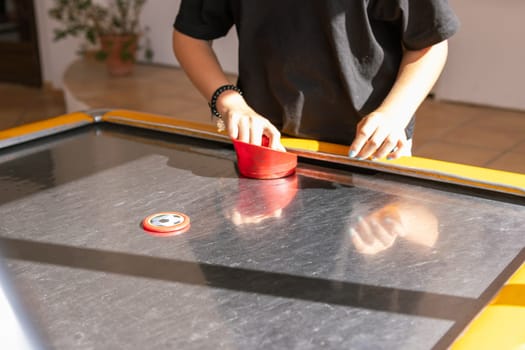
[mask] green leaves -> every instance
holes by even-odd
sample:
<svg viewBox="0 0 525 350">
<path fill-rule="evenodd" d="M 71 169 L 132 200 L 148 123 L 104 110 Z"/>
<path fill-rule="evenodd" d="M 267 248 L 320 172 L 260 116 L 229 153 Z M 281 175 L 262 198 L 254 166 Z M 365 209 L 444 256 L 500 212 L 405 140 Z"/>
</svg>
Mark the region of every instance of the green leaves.
<svg viewBox="0 0 525 350">
<path fill-rule="evenodd" d="M 122 28 L 122 23 L 123 23 L 121 19 L 115 16 L 113 16 L 112 19 L 112 24 L 114 27 L 119 29 Z"/>
<path fill-rule="evenodd" d="M 127 61 L 134 61 L 135 55 L 135 51 L 137 43 L 136 44 L 137 38 L 135 37 L 130 37 L 129 39 L 125 40 L 122 44 L 122 48 L 120 53 L 120 57 L 122 61 L 126 62 Z"/>
<path fill-rule="evenodd" d="M 95 54 L 95 58 L 98 60 L 102 61 L 106 60 L 108 56 L 108 52 L 103 50 L 98 50 Z"/>
<path fill-rule="evenodd" d="M 141 34 L 141 29 L 139 25 L 139 17 L 146 0 L 107 0 L 107 5 L 103 6 L 90 0 L 53 0 L 53 7 L 48 11 L 49 16 L 58 22 L 59 26 L 54 29 L 54 40 L 56 41 L 64 39 L 69 36 L 76 37 L 81 37 L 88 43 L 93 46 L 99 42 L 101 36 L 106 35 L 126 35 L 133 34 L 137 35 Z M 120 55 L 123 60 L 128 60 L 133 59 L 134 51 L 136 47 L 136 41 L 133 45 L 127 44 L 123 45 Z M 151 59 L 154 56 L 149 46 L 145 53 L 147 59 Z M 97 55 L 100 59 L 105 59 L 108 55 L 103 53 L 102 49 Z"/>
<path fill-rule="evenodd" d="M 92 28 L 88 28 L 85 32 L 85 37 L 88 42 L 93 45 L 95 45 L 97 40 L 96 31 Z"/>
<path fill-rule="evenodd" d="M 110 33 L 113 34 L 126 34 L 133 33 L 137 34 L 140 30 L 138 27 L 139 16 L 146 1 L 144 0 L 108 0 L 108 5 L 104 6 L 95 3 L 91 0 L 53 0 L 54 5 L 48 12 L 49 16 L 62 24 L 62 30 L 67 30 L 74 26 L 81 25 L 87 29 L 94 31 L 97 35 Z"/>
<path fill-rule="evenodd" d="M 54 41 L 58 41 L 63 39 L 69 35 L 67 30 L 54 29 Z"/>
<path fill-rule="evenodd" d="M 91 0 L 81 0 L 79 1 L 77 6 L 79 10 L 85 10 L 89 8 L 92 4 Z"/>
</svg>

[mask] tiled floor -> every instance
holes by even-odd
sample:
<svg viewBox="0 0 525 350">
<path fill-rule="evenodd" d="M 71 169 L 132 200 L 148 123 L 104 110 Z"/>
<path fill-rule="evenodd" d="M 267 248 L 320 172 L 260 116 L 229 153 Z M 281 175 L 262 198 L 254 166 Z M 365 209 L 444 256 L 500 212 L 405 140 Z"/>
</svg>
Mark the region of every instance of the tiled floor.
<svg viewBox="0 0 525 350">
<path fill-rule="evenodd" d="M 442 102 L 429 99 L 421 106 L 418 114 L 413 155 L 521 173 L 525 173 L 525 112 L 511 111 L 492 108 Z M 37 89 L 9 84 L 0 84 L 0 130 L 35 121 L 65 113 L 65 108 L 62 93 L 43 89 Z M 177 104 L 177 97 L 173 96 L 169 103 Z M 180 104 L 185 105 L 188 99 L 184 99 Z M 141 110 L 148 110 L 147 105 Z M 194 105 L 191 110 L 196 110 Z M 197 110 L 202 110 L 199 105 Z"/>
<path fill-rule="evenodd" d="M 427 100 L 421 107 L 417 115 L 414 154 L 423 157 L 443 160 L 521 173 L 525 173 L 525 111 L 512 111 L 493 108 Z"/>
</svg>

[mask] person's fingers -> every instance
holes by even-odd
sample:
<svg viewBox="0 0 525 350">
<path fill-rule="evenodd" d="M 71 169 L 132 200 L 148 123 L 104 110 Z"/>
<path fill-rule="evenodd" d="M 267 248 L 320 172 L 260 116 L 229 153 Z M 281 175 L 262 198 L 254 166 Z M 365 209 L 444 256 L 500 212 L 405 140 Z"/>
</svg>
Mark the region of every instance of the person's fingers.
<svg viewBox="0 0 525 350">
<path fill-rule="evenodd" d="M 239 127 L 238 122 L 239 124 L 239 119 L 237 115 L 233 115 L 228 118 L 227 125 L 227 130 L 230 137 L 230 138 L 234 139 L 238 139 L 239 135 Z"/>
<path fill-rule="evenodd" d="M 377 148 L 375 152 L 372 156 L 375 158 L 383 158 L 385 157 L 392 152 L 392 151 L 396 146 L 398 140 L 392 135 L 388 135 L 384 140 L 381 145 Z"/>
<path fill-rule="evenodd" d="M 362 149 L 366 144 L 370 138 L 375 132 L 378 127 L 378 119 L 372 116 L 364 119 L 358 123 L 356 131 L 356 135 L 349 149 L 349 156 L 362 158 Z"/>
<path fill-rule="evenodd" d="M 369 138 L 357 156 L 360 158 L 366 159 L 370 157 L 375 154 L 377 150 L 381 147 L 385 140 L 388 135 L 387 135 L 385 130 L 381 128 L 377 128 L 373 134 Z"/>
<path fill-rule="evenodd" d="M 280 133 L 276 127 L 274 126 L 273 126 L 269 121 L 265 130 L 265 135 L 268 137 L 269 141 L 269 147 L 273 149 L 285 152 L 286 150 L 280 141 Z"/>
<path fill-rule="evenodd" d="M 265 118 L 257 114 L 253 115 L 242 113 L 235 113 L 230 116 L 228 123 L 228 133 L 231 138 L 236 139 L 240 141 L 257 145 L 262 145 L 263 141 L 262 139 L 264 134 L 268 138 L 269 142 L 269 147 L 283 152 L 287 150 L 282 145 L 280 141 L 280 133 L 276 127 Z"/>
<path fill-rule="evenodd" d="M 399 158 L 404 154 L 405 154 L 409 153 L 407 149 L 411 146 L 404 136 L 403 138 L 399 139 L 396 145 L 396 147 L 394 151 L 389 154 L 388 155 L 388 159 L 391 160 Z"/>
<path fill-rule="evenodd" d="M 245 116 L 241 116 L 239 119 L 238 124 L 239 132 L 237 140 L 247 143 L 251 142 L 250 141 L 250 124 L 249 120 Z"/>
<path fill-rule="evenodd" d="M 359 122 L 356 128 L 356 134 L 354 139 L 350 146 L 349 151 L 349 157 L 356 157 L 363 147 L 368 140 L 374 130 L 368 131 L 368 128 L 362 126 L 366 125 L 366 120 L 361 120 L 363 121 Z"/>
<path fill-rule="evenodd" d="M 249 129 L 250 137 L 249 143 L 260 146 L 262 145 L 263 125 L 262 126 L 263 123 L 259 120 L 261 119 L 251 118 Z"/>
</svg>

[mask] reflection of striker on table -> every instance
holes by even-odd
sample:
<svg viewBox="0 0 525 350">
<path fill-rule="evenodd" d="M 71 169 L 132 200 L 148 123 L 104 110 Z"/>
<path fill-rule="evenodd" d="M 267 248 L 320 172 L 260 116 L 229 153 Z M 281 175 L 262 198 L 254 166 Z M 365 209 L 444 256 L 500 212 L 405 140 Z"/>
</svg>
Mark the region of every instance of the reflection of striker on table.
<svg viewBox="0 0 525 350">
<path fill-rule="evenodd" d="M 511 297 L 519 279 L 508 277 L 519 272 L 525 257 L 523 175 L 497 172 L 501 184 L 483 177 L 491 171 L 468 167 L 478 178 L 457 170 L 465 167 L 445 164 L 454 171 L 436 170 L 446 183 L 433 181 L 430 169 L 416 166 L 417 159 L 388 162 L 354 161 L 342 156 L 344 146 L 286 139 L 284 144 L 300 157 L 295 174 L 281 179 L 259 180 L 239 177 L 234 151 L 227 136 L 169 118 L 125 111 L 95 112 L 97 124 L 89 114 L 78 113 L 0 133 L 0 143 L 7 145 L 0 152 L 0 208 L 2 215 L 0 246 L 21 299 L 33 307 L 31 315 L 53 348 L 113 348 L 121 346 L 143 348 L 356 348 L 445 348 L 452 344 L 481 310 L 482 329 L 474 323 L 454 346 L 481 339 L 484 345 L 519 344 L 521 334 L 506 328 L 493 333 L 505 319 L 521 325 L 525 320 L 519 297 Z M 146 234 L 139 223 L 151 213 L 180 212 L 192 218 L 186 232 L 162 238 Z M 503 304 L 513 312 L 486 318 L 484 311 L 501 310 Z M 159 223 L 176 226 L 178 219 L 161 217 Z M 184 136 L 143 129 L 183 132 Z M 493 298 L 508 279 L 505 293 Z M 399 176 L 405 169 L 410 176 Z M 465 181 L 465 185 L 447 183 Z"/>
</svg>

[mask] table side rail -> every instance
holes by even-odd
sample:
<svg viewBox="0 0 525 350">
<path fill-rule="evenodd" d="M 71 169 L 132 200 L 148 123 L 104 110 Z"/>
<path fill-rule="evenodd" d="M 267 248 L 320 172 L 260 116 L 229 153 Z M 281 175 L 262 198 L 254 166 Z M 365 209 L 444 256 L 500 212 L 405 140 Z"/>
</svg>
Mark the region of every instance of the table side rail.
<svg viewBox="0 0 525 350">
<path fill-rule="evenodd" d="M 288 150 L 302 157 L 319 160 L 400 175 L 476 188 L 521 196 L 525 196 L 525 175 L 498 170 L 417 157 L 405 157 L 395 160 L 362 160 L 352 159 L 347 156 L 349 146 L 334 144 L 312 140 L 283 137 L 281 141 Z M 181 120 L 174 117 L 156 115 L 126 110 L 112 110 L 107 112 L 102 116 L 102 120 L 107 122 L 150 129 L 228 143 L 232 142 L 225 133 L 219 133 L 213 126 Z"/>
<path fill-rule="evenodd" d="M 86 113 L 80 112 L 76 112 L 74 113 L 66 114 L 36 122 L 0 131 L 0 149 L 6 148 L 12 146 L 40 138 L 56 134 L 90 124 L 94 123 L 94 120 L 92 116 Z"/>
</svg>

